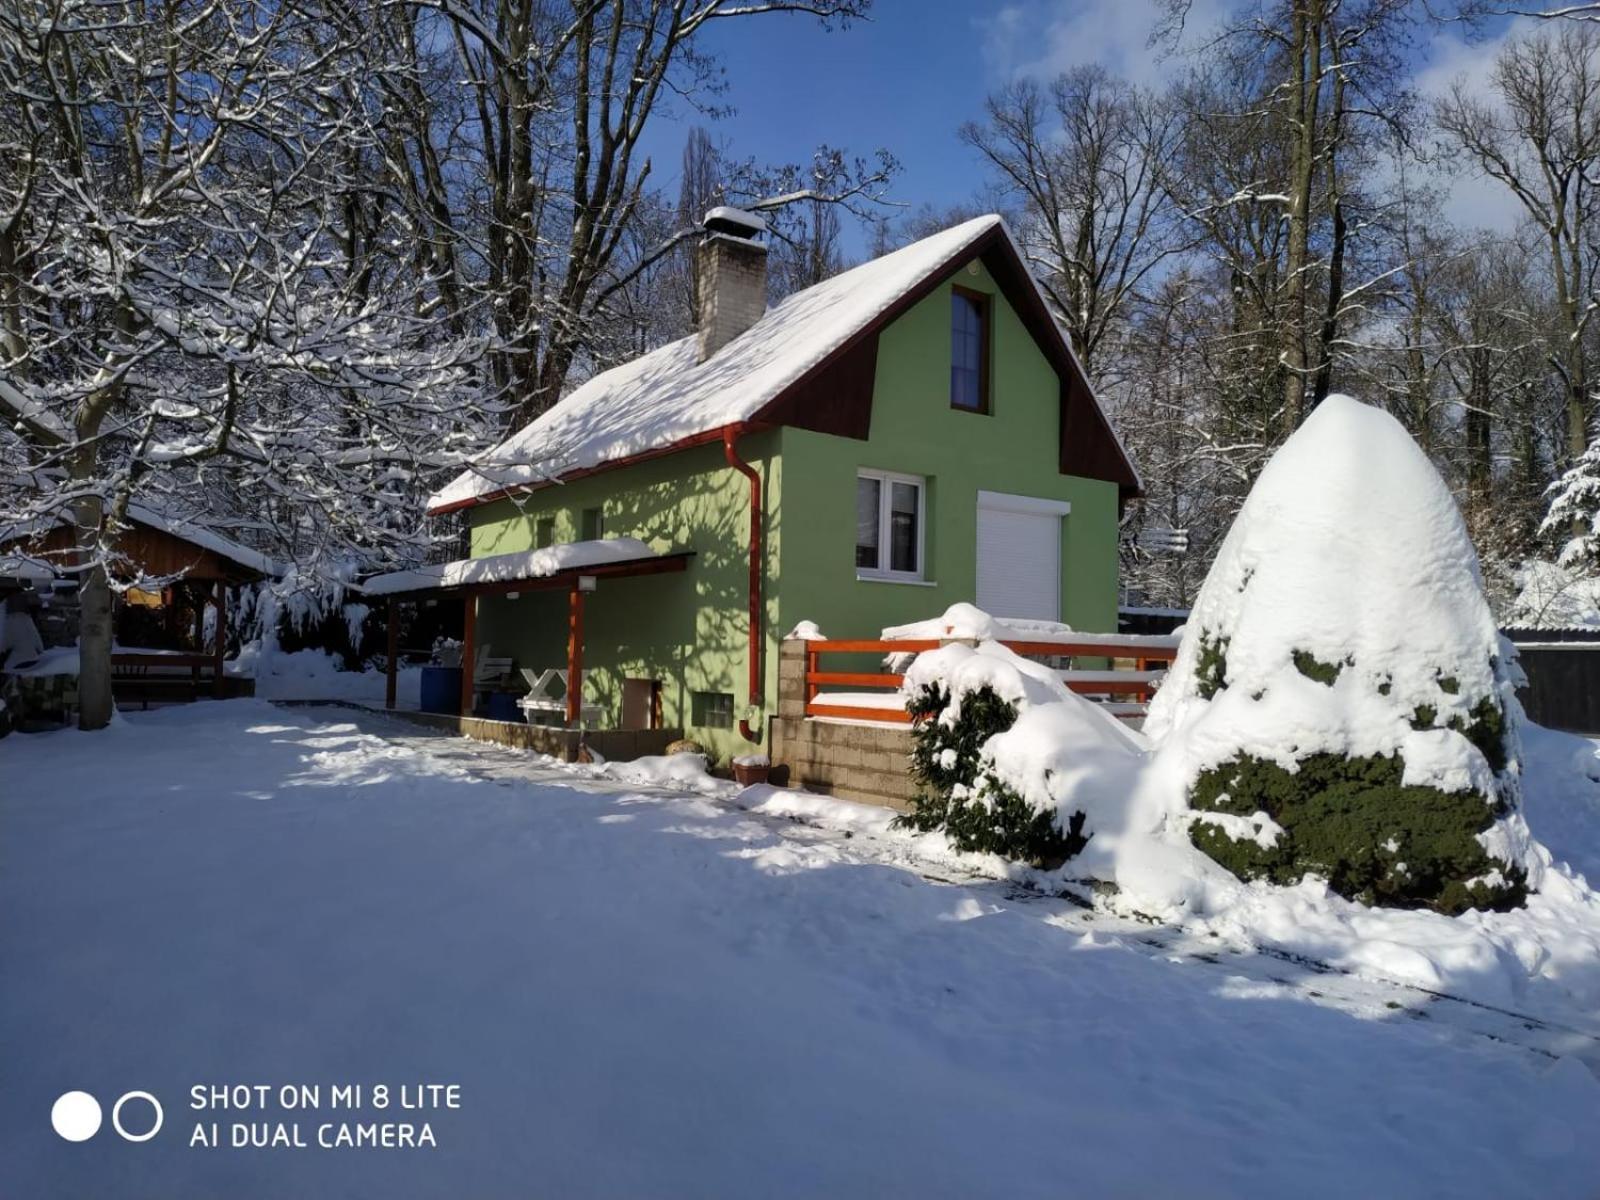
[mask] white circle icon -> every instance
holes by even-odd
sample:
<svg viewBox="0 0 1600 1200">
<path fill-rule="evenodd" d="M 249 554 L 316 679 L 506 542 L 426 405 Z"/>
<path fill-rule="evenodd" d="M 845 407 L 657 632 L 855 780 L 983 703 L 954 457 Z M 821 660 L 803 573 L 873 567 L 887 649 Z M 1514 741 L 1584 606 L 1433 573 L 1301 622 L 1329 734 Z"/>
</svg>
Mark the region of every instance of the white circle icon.
<svg viewBox="0 0 1600 1200">
<path fill-rule="evenodd" d="M 82 1142 L 92 1137 L 100 1128 L 102 1121 L 102 1110 L 95 1096 L 83 1091 L 70 1091 L 61 1095 L 52 1106 L 51 1115 L 52 1126 L 63 1139 L 73 1142 Z"/>
<path fill-rule="evenodd" d="M 113 1108 L 112 1115 L 112 1124 L 117 1133 L 129 1142 L 143 1142 L 153 1138 L 162 1126 L 164 1115 L 162 1107 L 152 1094 L 142 1091 L 130 1091 L 119 1098 Z M 124 1129 L 120 1120 L 121 1111 L 125 1103 L 131 1099 L 144 1099 L 154 1108 L 155 1120 L 150 1129 L 143 1134 L 132 1134 Z M 96 1106 L 96 1125 L 98 1125 L 98 1106 Z"/>
</svg>

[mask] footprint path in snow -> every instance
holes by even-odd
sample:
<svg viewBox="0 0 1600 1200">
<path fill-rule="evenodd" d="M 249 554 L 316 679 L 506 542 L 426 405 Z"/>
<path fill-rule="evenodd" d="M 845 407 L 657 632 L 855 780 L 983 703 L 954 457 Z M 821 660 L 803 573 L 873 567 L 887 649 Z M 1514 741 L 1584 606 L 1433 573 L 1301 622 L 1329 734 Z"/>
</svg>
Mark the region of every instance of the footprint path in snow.
<svg viewBox="0 0 1600 1200">
<path fill-rule="evenodd" d="M 695 793 L 592 776 L 546 758 L 437 731 L 363 707 L 339 705 L 364 732 L 408 748 L 473 777 L 509 787 L 531 783 L 602 794 L 633 794 L 699 798 L 765 825 L 778 838 L 799 843 L 824 843 L 844 863 L 885 865 L 912 872 L 933 884 L 967 889 L 1036 913 L 1042 921 L 1067 933 L 1112 938 L 1134 952 L 1174 967 L 1216 971 L 1219 986 L 1255 995 L 1275 995 L 1337 1009 L 1368 1019 L 1427 1021 L 1444 1036 L 1464 1042 L 1485 1039 L 1549 1059 L 1574 1057 L 1600 1078 L 1600 1035 L 1507 1009 L 1365 973 L 1359 973 L 1267 947 L 1237 947 L 1172 926 L 1149 924 L 1094 908 L 1085 897 L 1050 895 L 1013 882 L 915 858 L 904 843 L 869 831 L 836 829 L 812 818 L 770 815 L 743 809 L 732 786 L 714 793 Z"/>
</svg>

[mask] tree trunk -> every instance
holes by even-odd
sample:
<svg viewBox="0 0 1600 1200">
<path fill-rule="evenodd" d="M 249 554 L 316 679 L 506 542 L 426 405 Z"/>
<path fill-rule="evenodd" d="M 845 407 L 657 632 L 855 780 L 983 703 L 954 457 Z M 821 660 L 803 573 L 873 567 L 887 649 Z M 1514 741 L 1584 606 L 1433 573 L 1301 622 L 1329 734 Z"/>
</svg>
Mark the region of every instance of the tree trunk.
<svg viewBox="0 0 1600 1200">
<path fill-rule="evenodd" d="M 1468 446 L 1468 483 L 1470 492 L 1477 497 L 1487 496 L 1492 472 L 1492 419 L 1490 406 L 1492 402 L 1489 376 L 1488 351 L 1474 350 L 1470 370 L 1469 400 L 1465 416 L 1465 429 Z"/>
<path fill-rule="evenodd" d="M 1281 361 L 1284 373 L 1283 431 L 1286 435 L 1298 427 L 1304 415 L 1307 380 L 1308 273 L 1310 256 L 1310 213 L 1315 172 L 1318 95 L 1320 87 L 1320 13 L 1314 0 L 1294 3 L 1290 51 L 1293 57 L 1289 87 L 1294 127 L 1289 186 L 1289 230 L 1286 263 L 1286 303 L 1283 323 Z"/>
<path fill-rule="evenodd" d="M 79 729 L 96 730 L 109 725 L 114 709 L 111 682 L 111 653 L 113 637 L 113 595 L 104 567 L 98 564 L 82 576 L 79 589 L 80 617 L 79 652 Z"/>
</svg>

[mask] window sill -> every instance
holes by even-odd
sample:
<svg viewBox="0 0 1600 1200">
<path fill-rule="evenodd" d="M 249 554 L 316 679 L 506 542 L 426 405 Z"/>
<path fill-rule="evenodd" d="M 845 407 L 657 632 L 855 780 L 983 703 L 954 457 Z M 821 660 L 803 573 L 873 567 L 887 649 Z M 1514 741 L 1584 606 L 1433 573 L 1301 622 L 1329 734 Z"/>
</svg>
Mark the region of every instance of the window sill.
<svg viewBox="0 0 1600 1200">
<path fill-rule="evenodd" d="M 888 584 L 897 584 L 924 587 L 937 587 L 937 581 L 927 580 L 917 577 L 890 575 L 857 570 L 856 581 L 861 582 Z"/>
</svg>

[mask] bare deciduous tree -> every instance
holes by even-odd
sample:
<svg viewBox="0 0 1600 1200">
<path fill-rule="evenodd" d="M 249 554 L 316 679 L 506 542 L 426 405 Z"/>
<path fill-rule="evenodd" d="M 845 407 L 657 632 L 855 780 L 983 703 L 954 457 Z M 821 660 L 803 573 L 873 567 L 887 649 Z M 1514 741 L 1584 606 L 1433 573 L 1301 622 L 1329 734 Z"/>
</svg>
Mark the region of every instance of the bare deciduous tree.
<svg viewBox="0 0 1600 1200">
<path fill-rule="evenodd" d="M 1445 137 L 1487 175 L 1501 183 L 1514 195 L 1542 237 L 1549 282 L 1561 320 L 1562 338 L 1553 357 L 1567 389 L 1565 460 L 1575 459 L 1585 451 L 1592 402 L 1589 333 L 1596 309 L 1596 270 L 1600 265 L 1600 191 L 1595 187 L 1600 169 L 1600 36 L 1580 25 L 1516 39 L 1498 55 L 1492 75 L 1493 97 L 1478 96 L 1459 83 L 1438 107 L 1437 122 Z"/>
<path fill-rule="evenodd" d="M 1045 88 L 1025 78 L 989 97 L 984 120 L 963 125 L 961 139 L 979 151 L 1024 215 L 1019 233 L 1036 271 L 1086 368 L 1096 374 L 1112 369 L 1101 353 L 1110 338 L 1121 329 L 1147 280 L 1183 245 L 1178 216 L 1162 191 L 1160 163 L 1172 151 L 1177 123 L 1172 107 L 1113 78 L 1101 67 L 1082 67 L 1062 75 Z"/>
</svg>

